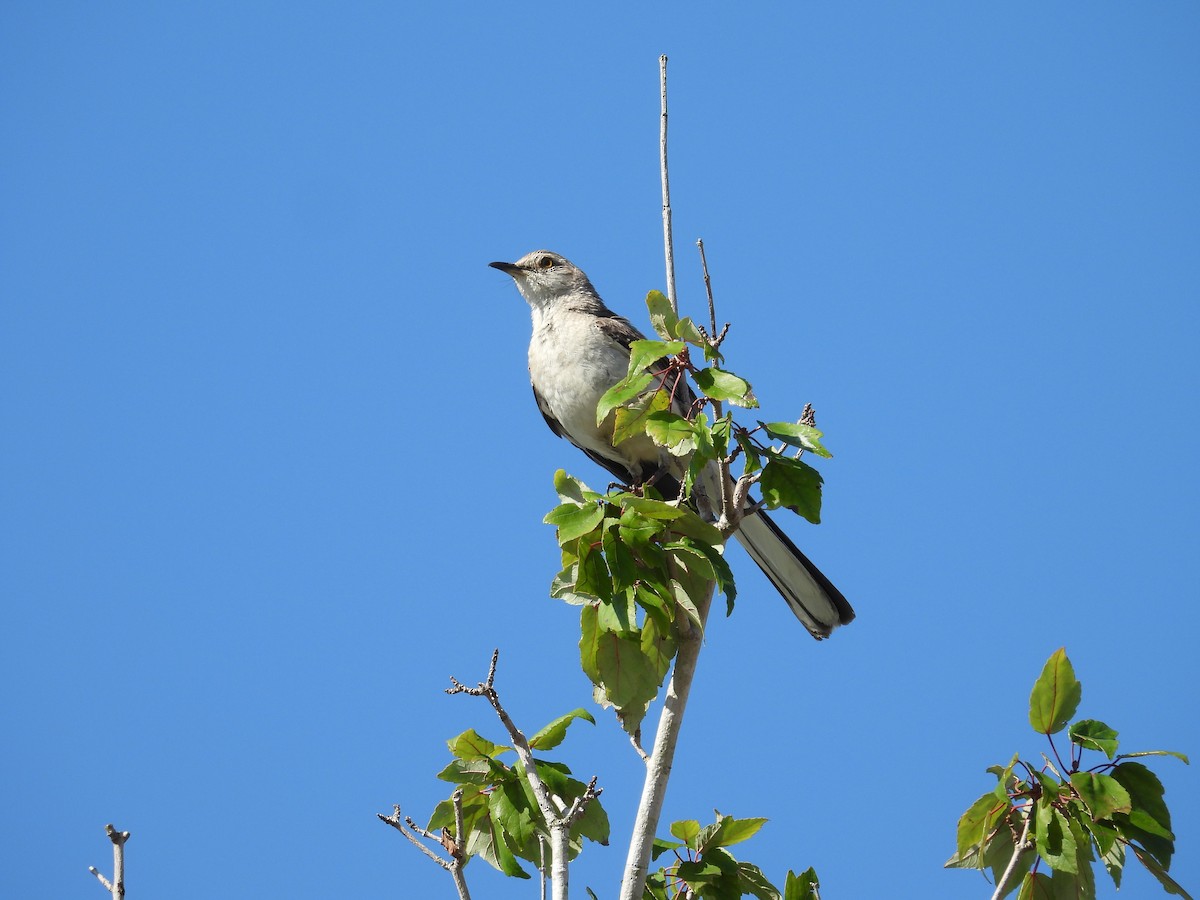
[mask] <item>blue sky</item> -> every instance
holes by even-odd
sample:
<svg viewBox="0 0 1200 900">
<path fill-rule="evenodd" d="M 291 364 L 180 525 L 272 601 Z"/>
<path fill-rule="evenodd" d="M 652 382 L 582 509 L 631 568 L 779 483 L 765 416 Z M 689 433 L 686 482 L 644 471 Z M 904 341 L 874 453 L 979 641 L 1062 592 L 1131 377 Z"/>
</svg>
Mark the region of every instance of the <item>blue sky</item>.
<svg viewBox="0 0 1200 900">
<path fill-rule="evenodd" d="M 672 182 L 682 305 L 699 313 L 703 295 L 692 241 L 704 237 L 733 369 L 751 379 L 770 419 L 792 418 L 811 400 L 827 442 L 825 524 L 786 526 L 857 607 L 859 619 L 823 645 L 812 642 L 738 550 L 739 608 L 710 626 L 665 818 L 731 814 L 772 820 L 743 851 L 775 877 L 815 864 L 830 897 L 988 896 L 982 879 L 944 870 L 959 813 L 989 786 L 985 766 L 1044 749 L 1026 725 L 1027 693 L 1046 656 L 1065 643 L 1085 688 L 1081 712 L 1117 727 L 1128 749 L 1163 747 L 1200 754 L 1197 719 L 1197 276 L 1200 272 L 1200 11 L 1183 4 L 791 4 L 779 11 L 713 4 L 605 7 L 358 4 L 8 4 L 0 9 L 0 412 L 5 751 L 6 879 L 13 897 L 96 897 L 86 865 L 110 866 L 104 822 L 129 830 L 129 896 L 285 896 L 453 896 L 448 878 L 373 818 L 396 802 L 422 821 L 449 789 L 433 777 L 448 759 L 444 740 L 469 727 L 502 736 L 484 704 L 441 694 L 450 674 L 474 682 L 501 646 L 499 688 L 515 719 L 531 730 L 591 697 L 577 660 L 575 612 L 545 598 L 557 551 L 544 524 L 558 466 L 601 486 L 608 478 L 545 428 L 527 387 L 528 311 L 509 280 L 485 264 L 549 246 L 583 266 L 610 305 L 644 324 L 644 293 L 663 286 L 657 158 L 659 53 L 671 56 Z M 613 896 L 640 781 L 640 763 L 604 715 L 559 748 L 578 776 L 600 775 L 614 846 L 584 852 L 572 881 Z M 1159 764 L 1176 818 L 1178 880 L 1200 891 L 1200 787 L 1191 768 Z M 467 870 L 478 894 L 499 898 L 533 895 L 477 863 Z M 1154 896 L 1159 888 L 1131 867 L 1123 896 Z"/>
</svg>

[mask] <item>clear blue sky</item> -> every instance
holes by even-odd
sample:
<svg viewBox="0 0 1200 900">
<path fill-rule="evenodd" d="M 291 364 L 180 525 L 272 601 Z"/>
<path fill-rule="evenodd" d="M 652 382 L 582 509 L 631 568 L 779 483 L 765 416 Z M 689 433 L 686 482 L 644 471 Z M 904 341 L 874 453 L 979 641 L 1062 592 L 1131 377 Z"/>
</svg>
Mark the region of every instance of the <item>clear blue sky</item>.
<svg viewBox="0 0 1200 900">
<path fill-rule="evenodd" d="M 810 400 L 827 435 L 825 524 L 787 527 L 856 605 L 860 618 L 823 645 L 812 642 L 738 550 L 741 598 L 733 619 L 714 619 L 687 721 L 666 818 L 764 815 L 772 821 L 744 851 L 774 877 L 815 864 L 831 898 L 987 896 L 982 879 L 943 870 L 960 812 L 990 785 L 985 766 L 1044 749 L 1026 725 L 1027 691 L 1048 654 L 1065 643 L 1085 687 L 1082 713 L 1109 721 L 1131 749 L 1167 747 L 1199 755 L 1196 423 L 1200 193 L 1200 11 L 1187 4 L 788 4 L 786 11 L 718 4 L 607 6 L 355 3 L 87 4 L 7 2 L 0 11 L 0 443 L 2 531 L 5 892 L 17 898 L 99 897 L 86 865 L 110 866 L 105 821 L 129 830 L 129 897 L 278 897 L 453 896 L 448 878 L 373 817 L 396 802 L 422 821 L 444 795 L 445 739 L 471 726 L 501 737 L 484 704 L 441 694 L 449 675 L 478 680 L 494 645 L 503 648 L 498 683 L 513 715 L 531 730 L 591 697 L 577 663 L 575 612 L 545 598 L 557 549 L 541 517 L 554 502 L 550 476 L 561 465 L 600 485 L 608 478 L 543 426 L 525 377 L 528 311 L 508 279 L 485 264 L 548 246 L 582 265 L 611 305 L 644 323 L 644 293 L 663 286 L 657 159 L 659 53 L 671 55 L 673 185 L 683 306 L 699 312 L 703 294 L 692 241 L 705 238 L 733 368 L 751 379 L 771 418 L 792 418 Z M 613 896 L 641 767 L 609 717 L 595 727 L 576 726 L 561 752 L 581 778 L 599 773 L 614 826 L 613 848 L 586 850 L 573 881 Z M 1200 783 L 1194 770 L 1166 760 L 1158 766 L 1176 815 L 1179 880 L 1200 892 Z M 530 898 L 532 890 L 475 864 L 469 871 L 479 896 Z M 1132 871 L 1122 896 L 1154 897 L 1158 886 Z"/>
</svg>

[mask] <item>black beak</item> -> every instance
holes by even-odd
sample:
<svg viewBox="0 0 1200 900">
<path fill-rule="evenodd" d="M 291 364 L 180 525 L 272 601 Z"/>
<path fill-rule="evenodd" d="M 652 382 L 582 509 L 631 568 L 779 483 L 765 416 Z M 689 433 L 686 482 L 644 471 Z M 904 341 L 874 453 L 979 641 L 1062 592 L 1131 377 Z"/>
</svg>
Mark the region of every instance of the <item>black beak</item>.
<svg viewBox="0 0 1200 900">
<path fill-rule="evenodd" d="M 500 270 L 514 277 L 524 273 L 524 269 L 516 264 L 512 263 L 498 261 L 489 263 L 489 266 Z"/>
</svg>

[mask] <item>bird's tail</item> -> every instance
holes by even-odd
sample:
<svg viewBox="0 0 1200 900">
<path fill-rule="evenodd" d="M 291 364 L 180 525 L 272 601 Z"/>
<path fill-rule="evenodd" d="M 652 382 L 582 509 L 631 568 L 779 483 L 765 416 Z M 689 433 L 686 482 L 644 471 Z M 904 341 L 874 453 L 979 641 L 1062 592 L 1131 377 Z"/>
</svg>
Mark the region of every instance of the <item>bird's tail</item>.
<svg viewBox="0 0 1200 900">
<path fill-rule="evenodd" d="M 735 537 L 787 602 L 792 611 L 817 640 L 828 637 L 834 628 L 854 620 L 855 612 L 838 589 L 828 579 L 795 545 L 781 529 L 761 510 L 743 518 Z"/>
</svg>

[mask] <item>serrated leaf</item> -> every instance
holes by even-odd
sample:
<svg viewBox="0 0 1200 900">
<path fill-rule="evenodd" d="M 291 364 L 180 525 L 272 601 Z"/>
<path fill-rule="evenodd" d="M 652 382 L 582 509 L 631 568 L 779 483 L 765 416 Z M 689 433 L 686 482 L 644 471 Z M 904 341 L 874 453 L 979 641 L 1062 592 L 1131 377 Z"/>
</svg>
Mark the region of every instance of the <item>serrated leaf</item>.
<svg viewBox="0 0 1200 900">
<path fill-rule="evenodd" d="M 1122 762 L 1111 770 L 1111 775 L 1128 793 L 1133 810 L 1129 817 L 1131 822 L 1139 828 L 1169 840 L 1173 840 L 1170 812 L 1164 800 L 1165 790 L 1155 773 L 1142 764 L 1134 762 Z"/>
<path fill-rule="evenodd" d="M 957 826 L 956 853 L 958 860 L 963 860 L 976 848 L 981 848 L 985 845 L 987 838 L 1008 807 L 1007 800 L 1000 801 L 991 791 L 978 798 L 960 817 Z M 982 868 L 982 855 L 971 868 Z"/>
<path fill-rule="evenodd" d="M 682 341 L 635 340 L 630 345 L 630 359 L 628 373 L 632 375 L 646 369 L 659 360 L 665 357 L 673 356 L 681 352 L 685 346 Z"/>
<path fill-rule="evenodd" d="M 571 475 L 562 469 L 557 469 L 554 475 L 554 487 L 561 501 L 565 503 L 572 502 L 579 506 L 598 499 L 601 496 L 590 490 L 585 483 Z"/>
<path fill-rule="evenodd" d="M 631 735 L 639 727 L 647 706 L 657 693 L 659 685 L 657 660 L 643 650 L 640 643 L 640 635 L 627 636 L 601 630 L 597 637 L 596 666 L 607 697 L 617 709 L 623 728 Z"/>
<path fill-rule="evenodd" d="M 815 868 L 811 867 L 798 876 L 794 871 L 789 870 L 786 879 L 783 900 L 819 900 L 819 881 Z"/>
<path fill-rule="evenodd" d="M 556 526 L 560 546 L 568 543 L 595 530 L 603 520 L 605 511 L 603 507 L 597 504 L 588 504 L 581 506 L 571 503 L 564 503 L 549 512 L 544 518 L 544 523 Z"/>
<path fill-rule="evenodd" d="M 565 737 L 568 728 L 572 722 L 578 719 L 584 720 L 594 725 L 596 720 L 582 707 L 557 718 L 545 726 L 529 739 L 531 749 L 546 751 L 559 745 Z"/>
<path fill-rule="evenodd" d="M 1075 712 L 1081 697 L 1081 685 L 1075 676 L 1073 668 L 1063 648 L 1059 648 L 1050 657 L 1035 684 L 1030 699 L 1030 724 L 1037 733 L 1050 735 L 1062 730 Z"/>
<path fill-rule="evenodd" d="M 1091 719 L 1085 719 L 1072 724 L 1068 732 L 1071 741 L 1079 746 L 1098 751 L 1104 752 L 1110 760 L 1114 758 L 1118 745 L 1118 732 L 1102 722 Z"/>
<path fill-rule="evenodd" d="M 467 760 L 493 757 L 498 746 L 491 741 L 481 736 L 473 729 L 469 729 L 459 735 L 447 741 L 450 752 L 456 757 Z"/>
<path fill-rule="evenodd" d="M 692 452 L 697 448 L 696 427 L 687 419 L 668 410 L 648 414 L 645 423 L 645 432 L 656 444 L 668 448 L 673 455 L 682 456 Z"/>
<path fill-rule="evenodd" d="M 720 838 L 720 846 L 727 847 L 735 845 L 748 839 L 758 832 L 769 819 L 762 817 L 739 819 L 729 816 L 721 819 Z"/>
<path fill-rule="evenodd" d="M 1120 889 L 1125 859 L 1124 845 L 1115 839 L 1107 849 L 1102 851 L 1101 859 L 1117 890 Z"/>
<path fill-rule="evenodd" d="M 823 433 L 813 426 L 800 422 L 793 423 L 787 422 L 764 423 L 760 421 L 761 425 L 772 440 L 777 440 L 794 447 L 809 451 L 824 458 L 832 458 L 832 454 L 820 442 Z"/>
<path fill-rule="evenodd" d="M 1049 804 L 1044 796 L 1037 806 L 1036 815 L 1036 843 L 1038 852 L 1050 867 L 1057 871 L 1069 872 L 1073 874 L 1078 871 L 1077 846 L 1067 820 L 1061 811 Z"/>
<path fill-rule="evenodd" d="M 679 319 L 668 298 L 661 291 L 653 290 L 647 294 L 646 302 L 652 327 L 657 334 L 666 341 L 675 337 L 675 329 Z"/>
<path fill-rule="evenodd" d="M 596 422 L 598 426 L 603 424 L 612 410 L 632 400 L 642 394 L 651 384 L 654 380 L 654 376 L 649 373 L 635 373 L 624 378 L 613 385 L 603 394 L 598 402 L 596 413 Z"/>
<path fill-rule="evenodd" d="M 1108 775 L 1090 772 L 1076 772 L 1070 775 L 1070 781 L 1095 821 L 1107 819 L 1116 812 L 1130 812 L 1132 808 L 1129 793 L 1116 779 Z"/>
<path fill-rule="evenodd" d="M 822 495 L 821 488 L 823 480 L 819 472 L 802 461 L 774 455 L 767 463 L 762 472 L 759 484 L 765 503 L 769 509 L 784 507 L 792 510 L 814 524 L 819 524 Z"/>
<path fill-rule="evenodd" d="M 683 317 L 678 322 L 674 331 L 675 337 L 690 344 L 704 348 L 706 351 L 706 358 L 709 347 L 708 342 L 703 338 L 696 325 L 691 317 Z"/>
<path fill-rule="evenodd" d="M 645 432 L 647 421 L 650 415 L 667 410 L 670 406 L 670 398 L 667 391 L 660 389 L 642 396 L 624 406 L 619 407 L 615 413 L 612 442 L 615 446 L 632 437 Z"/>
<path fill-rule="evenodd" d="M 738 883 L 737 888 L 741 896 L 749 894 L 761 900 L 780 900 L 781 894 L 765 876 L 759 867 L 747 862 L 739 861 L 737 865 Z"/>
<path fill-rule="evenodd" d="M 681 842 L 666 841 L 660 838 L 654 838 L 652 845 L 652 860 L 655 860 L 664 853 L 678 849 L 686 845 Z"/>
<path fill-rule="evenodd" d="M 669 830 L 671 834 L 679 839 L 686 846 L 694 850 L 697 848 L 696 841 L 701 831 L 700 823 L 696 820 L 680 820 L 672 823 Z"/>
<path fill-rule="evenodd" d="M 749 408 L 757 407 L 758 403 L 748 382 L 738 376 L 715 367 L 710 367 L 696 371 L 694 378 L 696 385 L 703 394 L 715 400 L 728 402 L 740 407 Z"/>
<path fill-rule="evenodd" d="M 1128 759 L 1153 756 L 1169 756 L 1179 759 L 1185 763 L 1190 765 L 1190 761 L 1188 756 L 1182 753 L 1176 751 L 1158 750 L 1151 750 L 1149 751 L 1141 751 L 1121 754 L 1121 758 Z"/>
<path fill-rule="evenodd" d="M 1139 860 L 1161 884 L 1166 893 L 1180 896 L 1187 900 L 1192 900 L 1191 895 L 1170 876 L 1166 868 L 1162 865 L 1150 854 L 1136 845 L 1131 844 L 1130 847 Z"/>
<path fill-rule="evenodd" d="M 537 821 L 541 818 L 535 816 L 519 783 L 515 779 L 501 784 L 488 795 L 488 810 L 494 826 L 500 830 L 507 838 L 511 847 L 520 848 L 529 843 L 538 833 Z"/>
<path fill-rule="evenodd" d="M 1043 873 L 1032 873 L 1027 873 L 1021 884 L 1018 900 L 1054 900 L 1053 886 L 1051 882 L 1051 877 Z"/>
<path fill-rule="evenodd" d="M 485 757 L 469 760 L 454 759 L 436 776 L 441 780 L 459 784 L 490 784 L 494 779 L 494 774 L 501 765 Z"/>
</svg>

